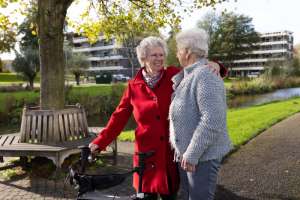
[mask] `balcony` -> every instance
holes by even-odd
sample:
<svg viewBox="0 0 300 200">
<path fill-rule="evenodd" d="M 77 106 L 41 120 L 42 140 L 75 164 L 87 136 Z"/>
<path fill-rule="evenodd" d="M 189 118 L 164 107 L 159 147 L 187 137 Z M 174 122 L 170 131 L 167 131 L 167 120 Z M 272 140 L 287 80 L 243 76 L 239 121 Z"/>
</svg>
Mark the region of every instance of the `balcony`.
<svg viewBox="0 0 300 200">
<path fill-rule="evenodd" d="M 88 39 L 85 37 L 76 37 L 74 38 L 73 39 L 73 43 L 79 43 L 88 42 Z M 100 36 L 99 35 L 98 40 L 102 40 L 105 39 L 104 36 Z"/>
<path fill-rule="evenodd" d="M 117 56 L 112 56 L 98 57 L 90 57 L 86 60 L 91 61 L 99 61 L 110 60 L 114 60 L 127 59 L 121 55 L 115 55 Z"/>
<path fill-rule="evenodd" d="M 102 67 L 90 67 L 86 70 L 89 71 L 110 71 L 121 70 L 126 69 L 122 66 L 106 66 Z"/>
<path fill-rule="evenodd" d="M 235 63 L 252 63 L 256 62 L 254 63 L 261 62 L 275 61 L 279 61 L 287 59 L 283 57 L 279 58 L 262 58 L 254 59 L 250 59 L 236 60 L 232 62 Z"/>
<path fill-rule="evenodd" d="M 87 52 L 96 51 L 105 50 L 109 50 L 119 48 L 119 46 L 115 45 L 109 45 L 107 46 L 92 47 L 88 47 L 78 48 L 73 49 L 73 52 Z"/>
</svg>

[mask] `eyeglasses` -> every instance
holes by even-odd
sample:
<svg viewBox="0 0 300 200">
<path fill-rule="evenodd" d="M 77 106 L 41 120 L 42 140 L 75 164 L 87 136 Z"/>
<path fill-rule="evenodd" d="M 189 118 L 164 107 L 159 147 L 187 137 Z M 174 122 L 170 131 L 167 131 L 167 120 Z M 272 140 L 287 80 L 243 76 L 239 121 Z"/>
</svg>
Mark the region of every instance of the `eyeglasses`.
<svg viewBox="0 0 300 200">
<path fill-rule="evenodd" d="M 164 57 L 164 54 L 151 54 L 150 57 L 155 58 L 160 57 Z"/>
</svg>

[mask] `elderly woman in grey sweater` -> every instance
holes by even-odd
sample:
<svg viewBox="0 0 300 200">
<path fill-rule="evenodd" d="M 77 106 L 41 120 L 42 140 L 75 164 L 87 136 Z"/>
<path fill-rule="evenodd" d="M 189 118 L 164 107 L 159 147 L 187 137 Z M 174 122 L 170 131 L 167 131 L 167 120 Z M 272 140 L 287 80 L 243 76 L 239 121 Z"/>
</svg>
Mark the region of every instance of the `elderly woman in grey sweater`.
<svg viewBox="0 0 300 200">
<path fill-rule="evenodd" d="M 182 194 L 184 200 L 213 200 L 216 186 L 218 170 L 220 166 L 221 160 L 231 149 L 231 143 L 227 132 L 226 117 L 226 101 L 224 84 L 222 79 L 213 73 L 208 68 L 204 67 L 208 62 L 206 58 L 208 51 L 208 46 L 207 35 L 202 29 L 194 29 L 180 32 L 176 37 L 177 47 L 177 56 L 181 65 L 184 69 L 172 78 L 174 93 L 173 93 L 169 116 L 170 120 L 170 141 L 172 146 L 175 150 L 175 160 L 180 163 L 180 173 Z"/>
</svg>

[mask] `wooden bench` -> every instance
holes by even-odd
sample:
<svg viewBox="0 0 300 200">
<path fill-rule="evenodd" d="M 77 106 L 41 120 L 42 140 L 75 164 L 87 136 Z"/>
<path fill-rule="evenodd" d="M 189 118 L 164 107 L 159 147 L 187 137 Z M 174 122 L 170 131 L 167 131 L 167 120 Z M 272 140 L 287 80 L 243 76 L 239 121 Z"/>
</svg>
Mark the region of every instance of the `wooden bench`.
<svg viewBox="0 0 300 200">
<path fill-rule="evenodd" d="M 100 127 L 92 127 L 88 128 L 85 111 L 80 105 L 69 106 L 63 110 L 53 111 L 41 110 L 37 107 L 33 108 L 24 107 L 20 133 L 9 134 L 5 135 L 0 135 L 0 156 L 5 157 L 14 157 L 39 156 L 46 157 L 52 160 L 57 167 L 60 168 L 65 158 L 66 158 L 72 154 L 79 153 L 78 146 L 87 145 L 94 139 L 101 129 Z M 114 157 L 117 155 L 117 143 L 115 140 L 110 146 Z"/>
</svg>

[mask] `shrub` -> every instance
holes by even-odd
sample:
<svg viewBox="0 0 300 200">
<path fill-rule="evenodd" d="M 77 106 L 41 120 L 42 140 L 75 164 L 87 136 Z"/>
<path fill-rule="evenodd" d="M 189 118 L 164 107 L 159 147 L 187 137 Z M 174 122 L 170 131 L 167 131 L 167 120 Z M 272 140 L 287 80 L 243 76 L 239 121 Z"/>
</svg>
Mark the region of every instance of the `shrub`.
<svg viewBox="0 0 300 200">
<path fill-rule="evenodd" d="M 22 84 L 13 84 L 9 86 L 4 86 L 0 87 L 0 92 L 11 92 L 24 91 L 27 89 L 23 87 L 22 88 Z"/>
<path fill-rule="evenodd" d="M 85 109 L 88 116 L 97 115 L 103 116 L 104 118 L 108 118 L 112 113 L 118 104 L 122 95 L 124 89 L 124 85 L 122 84 L 113 84 L 111 87 L 111 91 L 110 93 L 90 95 L 88 92 L 89 91 L 79 90 L 75 92 L 68 92 L 66 103 L 67 101 L 67 104 L 74 104 L 79 103 L 84 106 Z"/>
</svg>

